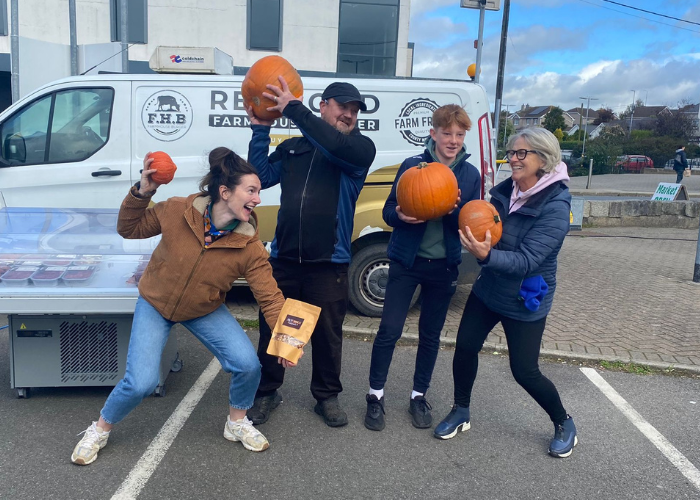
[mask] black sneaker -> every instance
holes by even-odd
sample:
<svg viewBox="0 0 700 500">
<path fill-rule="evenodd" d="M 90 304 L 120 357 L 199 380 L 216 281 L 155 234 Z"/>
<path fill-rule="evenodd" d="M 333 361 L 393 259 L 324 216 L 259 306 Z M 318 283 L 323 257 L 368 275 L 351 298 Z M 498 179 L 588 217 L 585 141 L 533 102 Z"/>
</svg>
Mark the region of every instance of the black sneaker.
<svg viewBox="0 0 700 500">
<path fill-rule="evenodd" d="M 417 396 L 410 400 L 409 413 L 411 414 L 413 426 L 417 428 L 427 428 L 431 427 L 432 423 L 431 405 L 425 400 L 424 396 Z"/>
<path fill-rule="evenodd" d="M 347 414 L 340 407 L 337 397 L 334 396 L 327 399 L 320 401 L 315 405 L 314 410 L 318 415 L 322 416 L 327 426 L 334 427 L 338 427 L 346 425 L 348 423 Z"/>
<path fill-rule="evenodd" d="M 364 424 L 367 429 L 375 431 L 380 431 L 384 429 L 385 425 L 385 421 L 384 417 L 385 413 L 384 406 L 384 397 L 379 399 L 374 395 L 366 394 L 367 408 Z"/>
<path fill-rule="evenodd" d="M 256 425 L 265 423 L 269 419 L 270 413 L 282 403 L 283 399 L 281 394 L 279 391 L 275 391 L 272 395 L 257 397 L 255 398 L 253 407 L 247 410 L 247 417 L 252 423 Z"/>
</svg>

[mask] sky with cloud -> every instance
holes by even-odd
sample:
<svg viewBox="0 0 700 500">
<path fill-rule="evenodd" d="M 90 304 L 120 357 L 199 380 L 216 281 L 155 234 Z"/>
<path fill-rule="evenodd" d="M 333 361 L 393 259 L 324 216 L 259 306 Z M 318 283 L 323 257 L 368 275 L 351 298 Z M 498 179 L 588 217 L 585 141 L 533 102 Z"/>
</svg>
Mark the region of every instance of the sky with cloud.
<svg viewBox="0 0 700 500">
<path fill-rule="evenodd" d="M 700 102 L 700 3 L 696 0 L 614 0 L 620 3 L 697 23 L 691 24 L 631 9 L 602 0 L 511 0 L 503 96 L 503 104 L 510 104 L 511 112 L 523 105 L 557 105 L 566 110 L 581 105 L 581 96 L 591 96 L 591 108 L 610 107 L 616 112 L 622 112 L 635 96 L 650 105 L 676 106 L 680 101 Z M 460 0 L 412 0 L 409 42 L 415 42 L 413 76 L 440 78 L 465 78 L 467 66 L 477 60 L 473 43 L 478 37 L 479 13 L 477 9 L 460 8 Z M 495 94 L 504 0 L 499 11 L 486 11 L 480 83 L 484 85 L 492 102 Z"/>
</svg>

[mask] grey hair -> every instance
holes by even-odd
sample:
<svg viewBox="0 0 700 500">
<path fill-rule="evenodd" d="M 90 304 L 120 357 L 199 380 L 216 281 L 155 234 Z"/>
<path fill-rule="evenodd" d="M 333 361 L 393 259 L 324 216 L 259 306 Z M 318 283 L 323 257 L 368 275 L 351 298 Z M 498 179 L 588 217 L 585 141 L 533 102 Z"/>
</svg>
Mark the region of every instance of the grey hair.
<svg viewBox="0 0 700 500">
<path fill-rule="evenodd" d="M 544 128 L 538 127 L 530 127 L 517 132 L 509 137 L 506 149 L 513 149 L 513 144 L 518 138 L 522 138 L 529 146 L 529 149 L 536 150 L 538 155 L 543 159 L 544 164 L 540 170 L 544 173 L 548 173 L 554 171 L 555 167 L 561 162 L 561 151 L 558 139 L 551 132 Z"/>
</svg>

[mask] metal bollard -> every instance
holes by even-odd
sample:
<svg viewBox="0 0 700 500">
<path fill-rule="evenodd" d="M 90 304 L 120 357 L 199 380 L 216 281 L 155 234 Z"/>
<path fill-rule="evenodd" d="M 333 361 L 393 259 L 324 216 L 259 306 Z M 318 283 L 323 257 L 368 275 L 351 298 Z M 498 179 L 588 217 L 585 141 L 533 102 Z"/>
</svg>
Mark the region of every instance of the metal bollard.
<svg viewBox="0 0 700 500">
<path fill-rule="evenodd" d="M 592 171 L 593 167 L 593 159 L 590 160 L 588 178 L 586 188 L 587 189 L 589 189 L 591 184 Z"/>
<path fill-rule="evenodd" d="M 694 267 L 693 282 L 698 283 L 700 283 L 700 229 L 699 231 L 698 242 L 697 244 L 695 264 Z"/>
</svg>

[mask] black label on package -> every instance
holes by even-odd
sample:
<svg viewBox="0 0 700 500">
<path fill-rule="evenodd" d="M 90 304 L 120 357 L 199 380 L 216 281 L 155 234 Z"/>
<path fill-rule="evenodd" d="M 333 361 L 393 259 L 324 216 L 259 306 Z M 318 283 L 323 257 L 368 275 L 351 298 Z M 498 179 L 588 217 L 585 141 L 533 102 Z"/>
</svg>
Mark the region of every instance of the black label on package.
<svg viewBox="0 0 700 500">
<path fill-rule="evenodd" d="M 299 329 L 302 325 L 304 321 L 304 319 L 290 315 L 287 315 L 283 323 L 283 325 L 288 326 L 295 329 Z"/>
</svg>

